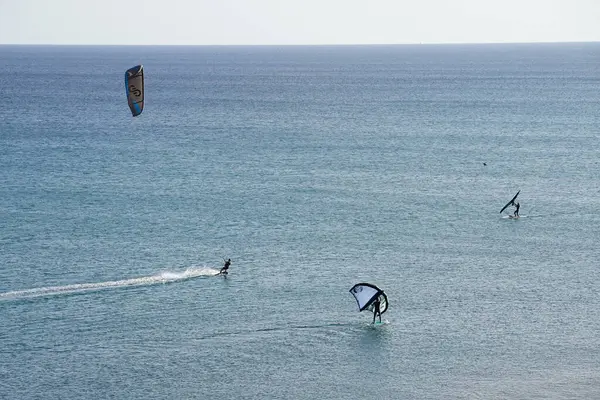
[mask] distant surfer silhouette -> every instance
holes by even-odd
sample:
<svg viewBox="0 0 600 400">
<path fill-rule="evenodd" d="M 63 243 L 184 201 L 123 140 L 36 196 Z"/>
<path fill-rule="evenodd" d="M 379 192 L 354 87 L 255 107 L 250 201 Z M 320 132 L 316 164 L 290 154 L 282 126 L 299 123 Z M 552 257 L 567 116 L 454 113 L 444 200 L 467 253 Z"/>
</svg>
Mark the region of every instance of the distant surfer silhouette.
<svg viewBox="0 0 600 400">
<path fill-rule="evenodd" d="M 231 263 L 231 259 L 227 259 L 229 260 L 226 260 L 224 265 L 222 268 L 221 267 L 220 274 L 224 274 L 224 275 L 228 273 L 228 269 L 229 269 Z"/>
<path fill-rule="evenodd" d="M 374 302 L 373 305 L 374 306 L 373 311 L 373 325 L 375 322 L 376 317 L 378 314 L 379 320 L 380 324 L 381 323 L 381 319 L 380 302 L 379 297 L 377 297 Z"/>
<path fill-rule="evenodd" d="M 519 203 L 516 202 L 516 200 L 520 192 L 520 189 L 516 194 L 500 211 L 501 214 L 506 208 L 510 207 L 508 206 L 513 206 L 516 208 L 513 217 L 517 217 L 519 216 L 518 214 L 520 206 Z"/>
</svg>

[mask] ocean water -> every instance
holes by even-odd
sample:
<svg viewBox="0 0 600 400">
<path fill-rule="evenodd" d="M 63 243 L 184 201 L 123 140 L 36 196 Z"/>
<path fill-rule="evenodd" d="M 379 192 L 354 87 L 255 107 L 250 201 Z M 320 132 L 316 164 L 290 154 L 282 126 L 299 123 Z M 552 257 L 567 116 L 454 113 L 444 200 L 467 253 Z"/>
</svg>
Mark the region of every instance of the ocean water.
<svg viewBox="0 0 600 400">
<path fill-rule="evenodd" d="M 600 43 L 575 44 L 271 47 L 117 47 L 0 46 L 0 399 L 587 399 L 600 398 L 600 66 Z M 391 308 L 382 316 L 390 323 L 373 328 L 370 313 L 359 313 L 349 290 L 357 282 L 375 283 L 387 293 Z M 125 100 L 123 71 L 141 62 L 145 68 L 146 106 L 142 115 L 132 119 Z M 506 219 L 498 211 L 520 189 L 521 220 Z M 225 257 L 233 260 L 228 277 L 215 276 Z"/>
</svg>

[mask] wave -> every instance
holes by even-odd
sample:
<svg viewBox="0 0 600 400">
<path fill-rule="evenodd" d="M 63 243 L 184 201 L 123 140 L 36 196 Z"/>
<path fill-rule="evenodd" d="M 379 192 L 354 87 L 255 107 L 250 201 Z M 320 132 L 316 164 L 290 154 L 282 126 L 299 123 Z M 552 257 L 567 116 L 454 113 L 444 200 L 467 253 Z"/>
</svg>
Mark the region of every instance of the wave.
<svg viewBox="0 0 600 400">
<path fill-rule="evenodd" d="M 115 288 L 123 288 L 141 286 L 145 286 L 164 283 L 169 283 L 182 281 L 203 276 L 215 276 L 219 274 L 219 270 L 211 268 L 197 268 L 193 267 L 180 272 L 175 272 L 165 271 L 155 275 L 122 280 L 93 283 L 88 283 L 74 284 L 62 286 L 53 286 L 19 290 L 0 293 L 0 300 L 13 300 L 34 298 L 39 297 L 87 292 Z"/>
</svg>

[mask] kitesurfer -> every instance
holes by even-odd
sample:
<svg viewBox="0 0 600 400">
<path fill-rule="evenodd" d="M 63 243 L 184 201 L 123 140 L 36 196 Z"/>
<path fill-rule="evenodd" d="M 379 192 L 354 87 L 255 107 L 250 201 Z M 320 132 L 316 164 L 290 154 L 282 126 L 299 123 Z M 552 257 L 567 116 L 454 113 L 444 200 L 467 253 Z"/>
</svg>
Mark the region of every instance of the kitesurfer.
<svg viewBox="0 0 600 400">
<path fill-rule="evenodd" d="M 378 296 L 373 303 L 373 325 L 375 322 L 376 317 L 378 314 L 380 324 L 381 322 L 381 321 L 380 301 Z"/>
<path fill-rule="evenodd" d="M 519 217 L 519 213 L 520 203 L 517 202 L 515 205 L 515 208 L 514 217 Z"/>
<path fill-rule="evenodd" d="M 224 266 L 221 268 L 220 273 L 221 274 L 225 274 L 229 273 L 227 271 L 231 263 L 231 259 L 227 259 L 229 260 L 226 260 Z"/>
</svg>

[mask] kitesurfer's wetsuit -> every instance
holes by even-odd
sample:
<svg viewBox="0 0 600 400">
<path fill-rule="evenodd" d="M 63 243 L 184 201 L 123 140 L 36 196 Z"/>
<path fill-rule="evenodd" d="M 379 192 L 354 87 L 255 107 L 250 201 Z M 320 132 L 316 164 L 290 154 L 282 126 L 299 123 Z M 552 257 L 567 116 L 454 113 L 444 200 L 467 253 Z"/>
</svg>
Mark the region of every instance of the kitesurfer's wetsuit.
<svg viewBox="0 0 600 400">
<path fill-rule="evenodd" d="M 518 203 L 515 204 L 516 210 L 515 208 L 514 216 L 517 217 L 519 216 L 519 212 L 520 204 Z"/>
<path fill-rule="evenodd" d="M 220 273 L 222 274 L 226 274 L 229 267 L 231 263 L 231 259 L 228 259 L 225 263 L 223 267 L 221 268 Z"/>
</svg>

